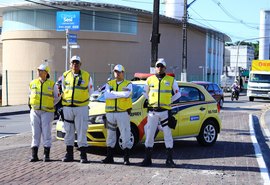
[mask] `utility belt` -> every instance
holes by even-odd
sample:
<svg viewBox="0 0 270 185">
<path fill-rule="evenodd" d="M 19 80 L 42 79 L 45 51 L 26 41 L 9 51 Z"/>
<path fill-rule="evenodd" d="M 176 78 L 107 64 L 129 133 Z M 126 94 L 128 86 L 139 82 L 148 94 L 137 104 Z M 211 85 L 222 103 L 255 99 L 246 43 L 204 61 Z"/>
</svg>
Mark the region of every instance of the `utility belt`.
<svg viewBox="0 0 270 185">
<path fill-rule="evenodd" d="M 64 118 L 64 113 L 63 108 L 60 108 L 58 111 L 60 115 L 60 119 L 63 121 L 67 121 L 66 122 L 74 124 L 75 123 L 74 120 L 68 120 Z"/>
<path fill-rule="evenodd" d="M 64 105 L 67 107 L 80 107 L 76 105 L 71 104 L 73 105 Z"/>
<path fill-rule="evenodd" d="M 125 111 L 110 111 L 106 113 L 120 113 L 127 112 L 130 116 L 131 112 L 132 109 L 130 109 L 132 108 L 128 109 Z"/>
<path fill-rule="evenodd" d="M 168 109 L 166 109 L 158 107 L 148 107 L 148 111 L 152 111 L 159 112 L 168 111 Z"/>
</svg>

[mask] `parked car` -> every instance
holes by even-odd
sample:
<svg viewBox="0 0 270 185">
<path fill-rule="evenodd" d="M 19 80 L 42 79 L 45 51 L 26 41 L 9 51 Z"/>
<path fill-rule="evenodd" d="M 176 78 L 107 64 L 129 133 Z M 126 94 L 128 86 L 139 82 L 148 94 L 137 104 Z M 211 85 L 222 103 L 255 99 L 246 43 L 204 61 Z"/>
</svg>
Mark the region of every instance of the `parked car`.
<svg viewBox="0 0 270 185">
<path fill-rule="evenodd" d="M 172 134 L 174 139 L 190 137 L 196 137 L 199 143 L 206 146 L 213 145 L 216 141 L 221 129 L 221 121 L 219 117 L 218 107 L 216 102 L 213 98 L 202 86 L 188 82 L 178 82 L 181 97 L 172 104 L 172 114 L 177 121 L 176 129 L 172 129 Z M 133 86 L 131 121 L 131 140 L 134 147 L 138 143 L 145 141 L 144 127 L 147 122 L 147 113 L 146 100 L 142 93 L 143 93 L 143 87 L 146 81 L 140 80 L 132 82 Z M 87 139 L 90 146 L 95 146 L 106 147 L 106 140 L 107 132 L 106 127 L 105 104 L 104 95 L 100 95 L 96 100 L 89 103 L 90 110 L 89 111 L 89 122 L 87 134 Z M 56 125 L 57 139 L 64 140 L 65 132 L 63 125 L 63 121 L 59 120 Z M 156 141 L 163 140 L 163 136 L 162 127 L 157 128 Z M 117 147 L 122 147 L 122 142 L 121 137 L 119 137 L 119 131 L 117 131 L 118 137 Z"/>
<path fill-rule="evenodd" d="M 196 84 L 201 85 L 208 91 L 217 102 L 219 104 L 220 108 L 222 108 L 224 103 L 224 95 L 223 91 L 219 86 L 218 84 L 212 82 L 200 81 L 191 81 Z"/>
</svg>

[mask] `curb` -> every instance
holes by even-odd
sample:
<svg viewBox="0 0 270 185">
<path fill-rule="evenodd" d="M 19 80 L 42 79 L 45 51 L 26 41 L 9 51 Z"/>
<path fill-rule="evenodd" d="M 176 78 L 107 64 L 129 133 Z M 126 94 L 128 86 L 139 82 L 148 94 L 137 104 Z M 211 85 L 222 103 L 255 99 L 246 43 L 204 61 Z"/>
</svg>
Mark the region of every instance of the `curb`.
<svg viewBox="0 0 270 185">
<path fill-rule="evenodd" d="M 31 112 L 28 110 L 22 110 L 24 111 L 20 111 L 8 112 L 0 113 L 0 116 L 8 116 L 13 115 L 24 114 L 28 114 Z"/>
</svg>

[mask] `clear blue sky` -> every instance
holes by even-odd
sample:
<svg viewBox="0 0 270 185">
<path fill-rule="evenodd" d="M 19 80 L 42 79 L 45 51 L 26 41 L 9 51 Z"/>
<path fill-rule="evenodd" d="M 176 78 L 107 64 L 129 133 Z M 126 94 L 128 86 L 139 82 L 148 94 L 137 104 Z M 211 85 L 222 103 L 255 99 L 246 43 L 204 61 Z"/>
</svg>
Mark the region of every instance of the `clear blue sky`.
<svg viewBox="0 0 270 185">
<path fill-rule="evenodd" d="M 189 22 L 216 30 L 224 33 L 231 37 L 233 42 L 242 40 L 247 39 L 259 37 L 260 9 L 270 9 L 270 0 L 196 0 L 190 7 L 188 10 L 190 19 L 189 18 Z M 153 4 L 154 0 L 81 0 L 90 2 L 115 4 L 144 9 L 149 11 L 153 11 Z M 7 3 L 21 2 L 24 0 L 0 0 L 0 5 Z M 160 8 L 160 12 L 162 15 L 164 8 L 164 0 L 160 0 L 161 5 Z M 194 0 L 187 0 L 189 4 Z M 38 0 L 32 0 L 35 1 L 40 1 Z"/>
<path fill-rule="evenodd" d="M 199 25 L 220 31 L 230 36 L 233 42 L 242 40 L 247 39 L 259 37 L 260 11 L 262 9 L 270 9 L 270 0 L 196 0 L 190 7 L 188 10 L 189 16 L 190 17 L 189 21 L 195 24 Z M 115 3 L 115 4 L 145 9 L 153 12 L 153 0 L 86 0 L 92 2 Z M 164 0 L 160 0 L 161 4 L 161 8 L 160 13 L 162 13 L 164 8 Z M 190 3 L 194 0 L 188 0 L 188 3 Z"/>
</svg>

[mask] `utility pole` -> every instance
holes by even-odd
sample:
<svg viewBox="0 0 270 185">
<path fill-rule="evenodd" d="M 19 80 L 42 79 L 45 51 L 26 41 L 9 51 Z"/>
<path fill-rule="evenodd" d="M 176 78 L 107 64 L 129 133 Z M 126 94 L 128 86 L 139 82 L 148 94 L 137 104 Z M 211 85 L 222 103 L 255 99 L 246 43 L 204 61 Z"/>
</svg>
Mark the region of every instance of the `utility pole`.
<svg viewBox="0 0 270 185">
<path fill-rule="evenodd" d="M 154 73 L 155 72 L 151 70 L 152 69 L 155 67 L 155 64 L 158 58 L 158 45 L 160 42 L 159 25 L 159 12 L 160 0 L 154 0 L 153 8 L 152 25 L 152 33 L 150 43 L 151 41 L 151 65 L 150 69 L 150 73 Z"/>
<path fill-rule="evenodd" d="M 182 35 L 183 33 L 182 37 L 183 41 L 182 56 L 182 64 L 181 81 L 182 81 L 186 82 L 187 80 L 187 0 L 184 0 L 184 13 L 182 21 L 183 24 L 182 29 Z"/>
</svg>

